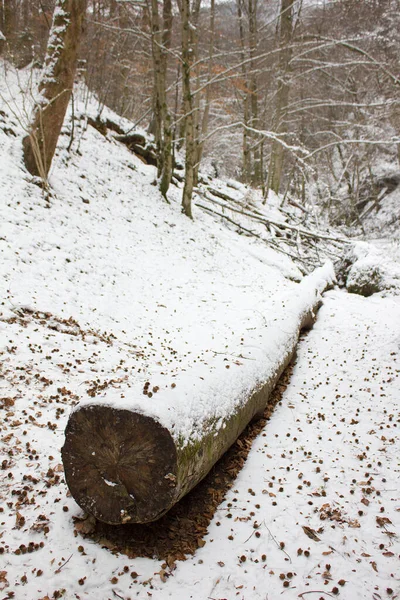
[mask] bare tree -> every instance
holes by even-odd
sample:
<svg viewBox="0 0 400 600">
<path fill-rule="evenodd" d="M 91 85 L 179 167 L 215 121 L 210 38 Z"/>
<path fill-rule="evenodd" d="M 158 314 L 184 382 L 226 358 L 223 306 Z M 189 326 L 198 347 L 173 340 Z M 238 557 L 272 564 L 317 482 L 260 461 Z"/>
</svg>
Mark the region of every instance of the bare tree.
<svg viewBox="0 0 400 600">
<path fill-rule="evenodd" d="M 208 58 L 208 69 L 207 78 L 208 84 L 205 89 L 204 110 L 200 121 L 200 94 L 197 94 L 196 99 L 197 129 L 196 157 L 195 168 L 195 186 L 198 183 L 199 171 L 204 149 L 204 141 L 208 129 L 210 114 L 212 85 L 210 83 L 212 77 L 213 61 L 215 37 L 215 0 L 211 0 L 210 5 L 209 41 Z M 201 85 L 200 77 L 198 75 L 198 85 Z"/>
<path fill-rule="evenodd" d="M 86 0 L 57 0 L 54 12 L 43 73 L 39 88 L 40 98 L 35 107 L 32 121 L 28 135 L 23 139 L 24 161 L 29 172 L 46 180 L 48 175 L 71 95 L 74 82 L 78 51 L 83 29 L 83 24 L 86 11 Z"/>
<path fill-rule="evenodd" d="M 278 87 L 276 97 L 274 125 L 274 131 L 278 134 L 284 133 L 286 129 L 286 112 L 289 100 L 290 85 L 289 78 L 289 69 L 292 56 L 292 48 L 291 44 L 293 32 L 293 7 L 295 0 L 281 0 L 281 7 L 279 37 L 280 53 L 278 79 Z M 268 181 L 268 189 L 272 189 L 275 193 L 279 193 L 281 184 L 284 156 L 284 147 L 277 139 L 272 146 L 269 168 Z"/>
<path fill-rule="evenodd" d="M 191 6 L 190 0 L 181 0 L 180 4 L 182 49 L 181 53 L 182 65 L 182 91 L 184 111 L 185 127 L 185 140 L 186 144 L 185 153 L 185 180 L 182 198 L 182 210 L 184 214 L 190 218 L 193 218 L 192 209 L 192 200 L 193 188 L 195 183 L 196 167 L 196 153 L 195 106 L 192 91 L 192 64 L 195 59 L 195 50 L 198 33 L 197 28 L 201 0 L 194 0 L 193 6 Z"/>
<path fill-rule="evenodd" d="M 172 119 L 168 106 L 167 91 L 167 75 L 168 53 L 171 44 L 172 26 L 172 0 L 163 0 L 162 20 L 160 17 L 158 0 L 151 0 L 151 6 L 150 10 L 152 34 L 151 38 L 152 44 L 153 67 L 154 75 L 154 107 L 155 131 L 158 159 L 158 174 L 160 178 L 160 190 L 165 198 L 171 182 L 173 162 L 173 142 Z"/>
<path fill-rule="evenodd" d="M 259 109 L 259 82 L 260 70 L 257 64 L 259 50 L 258 31 L 258 17 L 259 9 L 258 0 L 236 0 L 239 33 L 241 64 L 240 69 L 244 84 L 243 101 L 243 157 L 242 178 L 247 182 L 257 186 L 262 184 L 262 145 L 256 131 L 260 128 Z"/>
</svg>

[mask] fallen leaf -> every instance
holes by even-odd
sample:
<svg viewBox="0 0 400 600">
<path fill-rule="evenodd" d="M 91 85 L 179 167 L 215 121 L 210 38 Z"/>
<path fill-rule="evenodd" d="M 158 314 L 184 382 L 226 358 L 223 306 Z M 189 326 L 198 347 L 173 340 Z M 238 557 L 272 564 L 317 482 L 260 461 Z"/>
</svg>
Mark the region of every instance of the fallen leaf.
<svg viewBox="0 0 400 600">
<path fill-rule="evenodd" d="M 16 528 L 21 529 L 25 524 L 25 518 L 21 513 L 17 511 L 16 516 Z"/>
<path fill-rule="evenodd" d="M 380 527 L 384 527 L 387 524 L 392 524 L 391 520 L 389 518 L 385 517 L 376 517 L 376 521 L 377 523 Z"/>
<path fill-rule="evenodd" d="M 106 538 L 102 538 L 98 541 L 101 546 L 102 547 L 112 551 L 116 549 L 117 545 Z"/>
<path fill-rule="evenodd" d="M 311 539 L 315 541 L 321 541 L 319 537 L 317 535 L 315 531 L 311 528 L 307 526 L 302 526 L 302 528 L 305 534 Z"/>
<path fill-rule="evenodd" d="M 348 521 L 348 523 L 349 527 L 354 528 L 360 528 L 361 526 L 358 520 L 356 519 L 352 519 Z"/>
<path fill-rule="evenodd" d="M 75 519 L 75 531 L 82 534 L 89 534 L 93 532 L 95 528 L 96 522 L 96 518 L 92 516 L 88 516 L 82 519 L 76 518 Z"/>
<path fill-rule="evenodd" d="M 168 556 L 166 560 L 168 567 L 172 570 L 176 569 L 176 564 L 174 556 L 170 555 L 171 556 Z"/>
<path fill-rule="evenodd" d="M 161 569 L 159 573 L 160 578 L 163 583 L 167 582 L 168 576 L 167 572 L 163 569 Z"/>
</svg>

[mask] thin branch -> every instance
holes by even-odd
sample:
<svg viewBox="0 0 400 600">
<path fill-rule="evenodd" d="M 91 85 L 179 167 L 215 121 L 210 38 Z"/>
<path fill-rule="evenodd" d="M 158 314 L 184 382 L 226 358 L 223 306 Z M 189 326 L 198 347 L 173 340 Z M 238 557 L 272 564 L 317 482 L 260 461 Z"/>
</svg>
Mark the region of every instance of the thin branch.
<svg viewBox="0 0 400 600">
<path fill-rule="evenodd" d="M 276 544 L 279 549 L 287 556 L 290 562 L 291 564 L 292 562 L 292 561 L 289 555 L 280 544 L 279 544 L 274 536 L 271 532 L 269 528 L 265 525 L 271 537 Z"/>
<path fill-rule="evenodd" d="M 333 595 L 328 592 L 324 590 L 310 590 L 302 593 L 298 594 L 298 597 L 303 598 L 304 595 L 309 594 L 320 593 L 333 597 Z"/>
<path fill-rule="evenodd" d="M 199 202 L 195 202 L 195 206 L 201 208 L 207 212 L 214 214 L 228 221 L 246 233 L 263 241 L 268 245 L 272 245 L 277 251 L 289 257 L 294 260 L 301 262 L 304 266 L 308 267 L 306 261 L 300 257 L 284 249 L 275 242 L 276 241 L 271 239 L 267 240 L 260 235 L 246 228 L 229 217 L 225 214 L 217 211 L 201 204 Z M 308 271 L 300 269 L 303 273 Z"/>
<path fill-rule="evenodd" d="M 251 218 L 264 224 L 268 225 L 272 225 L 280 229 L 287 229 L 313 239 L 318 239 L 346 244 L 351 244 L 350 241 L 343 238 L 338 238 L 306 230 L 300 227 L 291 225 L 273 220 L 265 216 L 261 217 L 254 213 L 248 211 L 244 209 L 240 210 L 223 203 L 215 199 L 210 199 L 207 195 L 203 195 L 205 199 L 215 203 L 223 208 L 224 208 Z"/>
<path fill-rule="evenodd" d="M 56 574 L 60 573 L 62 569 L 71 559 L 73 555 L 72 553 L 69 558 L 61 565 L 60 566 L 55 572 L 55 574 Z"/>
<path fill-rule="evenodd" d="M 347 139 L 329 143 L 315 150 L 308 154 L 306 158 L 307 160 L 311 158 L 318 153 L 330 147 L 336 146 L 344 144 L 345 145 L 357 144 L 376 145 L 390 145 L 392 144 L 396 145 L 400 145 L 400 138 L 393 140 L 376 140 L 354 139 Z"/>
</svg>

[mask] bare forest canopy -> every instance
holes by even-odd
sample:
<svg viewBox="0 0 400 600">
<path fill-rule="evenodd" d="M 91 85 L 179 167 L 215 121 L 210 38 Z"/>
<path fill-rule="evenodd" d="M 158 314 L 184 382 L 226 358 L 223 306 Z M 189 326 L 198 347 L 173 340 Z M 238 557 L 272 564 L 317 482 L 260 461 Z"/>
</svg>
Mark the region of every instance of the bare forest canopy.
<svg viewBox="0 0 400 600">
<path fill-rule="evenodd" d="M 184 212 L 191 217 L 192 192 L 197 184 L 199 166 L 218 176 L 234 177 L 262 189 L 266 198 L 270 189 L 304 205 L 311 200 L 327 213 L 333 224 L 360 225 L 365 214 L 378 205 L 387 188 L 381 183 L 386 178 L 395 177 L 400 168 L 400 0 L 323 0 L 312 2 L 297 0 L 239 0 L 224 2 L 206 0 L 88 0 L 85 26 L 77 72 L 98 99 L 99 116 L 105 105 L 154 134 L 160 189 L 167 199 L 176 152 L 181 149 L 185 157 Z M 1 40 L 2 52 L 19 67 L 43 65 L 56 0 L 1 0 L 0 5 L 0 30 L 7 40 Z"/>
</svg>

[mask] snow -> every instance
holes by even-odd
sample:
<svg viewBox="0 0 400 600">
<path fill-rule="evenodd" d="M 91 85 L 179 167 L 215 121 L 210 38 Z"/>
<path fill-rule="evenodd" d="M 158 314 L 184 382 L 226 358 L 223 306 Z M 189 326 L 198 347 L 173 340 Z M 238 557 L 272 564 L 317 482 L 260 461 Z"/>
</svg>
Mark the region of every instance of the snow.
<svg viewBox="0 0 400 600">
<path fill-rule="evenodd" d="M 329 292 L 314 328 L 300 345 L 296 367 L 282 402 L 255 443 L 245 466 L 211 524 L 205 545 L 194 558 L 179 566 L 162 589 L 162 597 L 177 597 L 180 590 L 188 589 L 187 598 L 244 598 L 259 599 L 284 597 L 295 598 L 305 592 L 319 590 L 315 597 L 327 597 L 336 586 L 342 598 L 387 598 L 386 587 L 394 590 L 393 598 L 400 591 L 398 565 L 400 546 L 397 535 L 399 528 L 399 467 L 396 446 L 399 438 L 397 427 L 398 420 L 400 303 L 398 299 L 366 299 L 340 292 Z M 313 529 L 320 541 L 314 541 L 305 534 L 303 526 Z M 379 518 L 389 519 L 379 525 Z"/>
<path fill-rule="evenodd" d="M 283 352 L 303 311 L 333 271 L 329 264 L 302 280 L 302 274 L 290 259 L 255 239 L 240 236 L 198 209 L 193 223 L 179 212 L 180 188 L 173 189 L 169 206 L 154 187 L 155 170 L 136 159 L 124 146 L 88 127 L 84 114 L 85 90 L 76 99 L 76 125 L 72 153 L 67 152 L 70 128 L 68 119 L 50 177 L 52 194 L 49 200 L 26 172 L 22 164 L 21 141 L 25 128 L 15 115 L 22 114 L 20 84 L 9 70 L 7 82 L 0 78 L 0 102 L 15 136 L 0 129 L 0 348 L 1 464 L 0 479 L 0 590 L 16 600 L 55 598 L 186 598 L 273 599 L 282 595 L 290 599 L 310 591 L 310 597 L 326 597 L 336 586 L 342 598 L 378 600 L 399 594 L 399 501 L 398 428 L 400 300 L 395 296 L 375 295 L 367 299 L 335 290 L 326 294 L 315 328 L 301 341 L 291 382 L 274 414 L 254 444 L 246 464 L 211 523 L 202 549 L 172 570 L 162 568 L 162 561 L 119 556 L 74 532 L 73 517 L 82 515 L 64 483 L 60 454 L 68 413 L 79 403 L 106 402 L 152 414 L 179 435 L 193 439 L 208 416 L 222 420 L 234 404 L 268 375 L 272 358 Z M 271 208 L 271 219 L 280 219 L 278 200 Z M 310 539 L 302 527 L 313 529 L 319 541 Z M 149 380 L 152 397 L 143 395 L 143 385 Z"/>
<path fill-rule="evenodd" d="M 367 242 L 357 241 L 350 249 L 344 259 L 345 268 L 344 273 L 346 287 L 349 291 L 358 290 L 362 290 L 363 295 L 371 295 L 371 293 L 380 293 L 383 295 L 397 293 L 400 291 L 400 266 L 398 261 L 391 259 L 390 254 L 388 252 L 387 243 L 382 247 L 377 246 Z"/>
<path fill-rule="evenodd" d="M 379 204 L 379 209 L 371 212 L 365 223 L 365 227 L 369 234 L 377 236 L 383 230 L 390 232 L 391 231 L 394 238 L 398 240 L 399 236 L 400 204 L 400 187 L 397 187 L 395 190 L 385 196 L 384 197 Z"/>
<path fill-rule="evenodd" d="M 316 295 L 320 295 L 325 288 L 327 281 L 331 283 L 335 280 L 333 265 L 329 262 L 308 276 L 298 285 L 294 296 L 281 301 L 282 305 L 275 308 L 272 318 L 257 327 L 255 335 L 242 331 L 241 335 L 246 335 L 246 344 L 236 338 L 234 330 L 229 332 L 235 339 L 237 351 L 233 355 L 236 360 L 230 358 L 235 347 L 224 345 L 230 351 L 217 352 L 217 348 L 222 348 L 225 340 L 216 323 L 221 322 L 222 316 L 212 320 L 212 340 L 204 339 L 207 345 L 199 356 L 202 364 L 183 364 L 176 375 L 174 388 L 162 384 L 164 367 L 162 361 L 159 369 L 149 364 L 146 375 L 149 380 L 158 387 L 157 402 L 149 404 L 147 397 L 143 398 L 143 377 L 138 377 L 137 382 L 132 378 L 119 386 L 94 399 L 90 397 L 82 400 L 76 407 L 104 404 L 116 408 L 135 411 L 152 417 L 172 432 L 175 441 L 183 440 L 182 446 L 202 439 L 205 429 L 210 421 L 216 422 L 216 433 L 224 424 L 224 419 L 229 418 L 246 400 L 251 392 L 257 390 L 271 377 L 284 358 L 296 344 L 299 325 L 303 317 L 314 303 Z M 242 368 L 233 369 L 226 377 L 226 368 L 235 365 Z M 236 312 L 231 314 L 237 319 Z M 218 404 L 213 399 L 218 397 Z M 203 321 L 204 330 L 207 324 Z M 180 331 L 180 336 L 186 332 Z"/>
<path fill-rule="evenodd" d="M 167 205 L 151 184 L 155 175 L 154 168 L 143 165 L 117 142 L 108 140 L 90 127 L 80 139 L 80 156 L 61 151 L 51 177 L 54 196 L 48 208 L 40 197 L 40 191 L 30 184 L 29 198 L 18 204 L 22 185 L 12 188 L 3 215 L 3 297 L 8 299 L 1 313 L 12 316 L 22 305 L 68 319 L 72 315 L 83 329 L 112 332 L 116 338 L 104 358 L 103 373 L 117 371 L 121 359 L 130 376 L 93 398 L 80 394 L 83 404 L 96 402 L 131 409 L 154 417 L 173 432 L 176 440 L 197 440 L 206 422 L 223 418 L 264 382 L 276 367 L 277 357 L 285 355 L 297 329 L 297 322 L 309 301 L 307 284 L 301 286 L 285 277 L 286 272 L 302 277 L 289 262 L 267 248 L 241 239 L 206 217 L 198 214 L 194 224 L 180 214 L 179 207 Z M 152 401 L 142 393 L 145 381 L 160 389 Z M 21 179 L 21 166 L 15 161 L 8 171 L 14 181 Z M 311 276 L 309 290 L 321 285 Z M 12 139 L 11 155 L 17 153 L 17 143 Z M 331 267 L 327 267 L 324 277 L 332 278 Z M 258 258 L 251 255 L 251 247 L 256 246 Z M 210 403 L 210 398 L 219 397 L 219 403 Z M 127 163 L 135 167 L 134 171 L 125 169 Z M 289 310 L 288 301 L 293 298 L 294 302 Z M 47 327 L 55 327 L 50 318 Z M 20 259 L 15 265 L 15 251 Z"/>
</svg>

